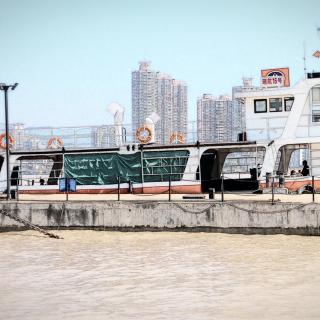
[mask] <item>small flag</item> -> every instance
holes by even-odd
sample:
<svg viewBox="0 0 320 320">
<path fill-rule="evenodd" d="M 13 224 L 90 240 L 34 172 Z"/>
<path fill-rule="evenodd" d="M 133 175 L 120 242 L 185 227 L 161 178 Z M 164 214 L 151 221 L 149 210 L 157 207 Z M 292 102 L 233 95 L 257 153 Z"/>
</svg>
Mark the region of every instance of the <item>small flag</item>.
<svg viewBox="0 0 320 320">
<path fill-rule="evenodd" d="M 318 50 L 314 52 L 313 56 L 317 58 L 320 58 L 320 51 Z"/>
</svg>

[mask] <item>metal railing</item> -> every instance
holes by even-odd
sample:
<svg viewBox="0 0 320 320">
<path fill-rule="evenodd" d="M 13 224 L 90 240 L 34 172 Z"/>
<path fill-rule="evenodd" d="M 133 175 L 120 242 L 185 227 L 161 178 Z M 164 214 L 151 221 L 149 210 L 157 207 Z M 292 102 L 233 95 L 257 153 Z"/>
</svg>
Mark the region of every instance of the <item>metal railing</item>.
<svg viewBox="0 0 320 320">
<path fill-rule="evenodd" d="M 46 150 L 60 147 L 61 141 L 65 148 L 74 149 L 103 148 L 113 148 L 128 144 L 132 144 L 139 143 L 136 133 L 131 124 L 124 124 L 122 125 L 83 126 L 71 127 L 28 127 L 11 125 L 9 134 L 14 138 L 12 149 L 17 151 Z M 171 144 L 176 142 L 170 141 L 170 135 L 179 132 L 183 134 L 185 143 L 195 143 L 198 141 L 205 143 L 230 142 L 237 140 L 237 135 L 241 130 L 238 128 L 229 129 L 225 128 L 222 135 L 217 135 L 212 128 L 205 128 L 198 130 L 196 121 L 189 121 L 186 128 L 166 128 L 165 132 L 160 132 L 156 126 L 154 137 L 155 137 L 154 144 Z M 61 139 L 52 145 L 52 138 L 58 138 Z"/>
<path fill-rule="evenodd" d="M 182 179 L 178 181 L 174 181 L 169 173 L 166 180 L 161 185 L 158 192 L 148 193 L 144 193 L 144 186 L 127 178 L 119 176 L 115 177 L 116 181 L 116 187 L 114 186 L 105 193 L 105 200 L 128 200 L 126 194 L 135 196 L 129 200 L 137 201 L 144 200 L 148 201 L 152 198 L 156 201 L 174 201 L 186 199 L 197 199 L 207 201 L 225 202 L 234 199 L 248 199 L 247 195 L 264 194 L 262 200 L 269 201 L 273 204 L 277 203 L 276 195 L 281 196 L 276 192 L 286 190 L 282 176 L 269 176 L 264 189 L 259 188 L 258 180 L 246 179 L 234 179 L 226 177 L 223 173 L 219 179 L 198 180 L 194 179 Z M 24 195 L 25 187 L 22 191 L 22 186 L 34 186 L 38 192 L 36 197 L 32 197 L 32 201 L 42 200 L 41 187 L 47 184 L 39 179 L 29 179 L 11 178 L 11 199 L 19 201 L 28 200 L 28 196 Z M 301 187 L 300 193 L 306 194 L 310 195 L 309 201 L 310 202 L 320 202 L 320 177 L 303 177 L 310 180 L 302 189 Z M 180 187 L 190 183 L 195 183 L 200 186 L 205 187 L 203 193 L 188 195 Z M 71 199 L 67 191 L 60 193 L 65 194 L 66 198 L 59 199 L 64 201 L 81 199 L 82 193 Z M 57 179 L 57 184 L 52 185 L 55 194 L 58 189 L 59 180 L 64 175 Z M 238 190 L 233 187 L 238 184 L 243 188 Z M 116 195 L 116 199 L 109 199 L 111 195 Z M 85 185 L 86 189 L 90 189 L 90 185 Z M 19 195 L 24 194 L 23 200 Z M 6 196 L 6 189 L 2 194 Z M 266 189 L 269 193 L 263 194 Z M 290 187 L 287 180 L 287 187 Z M 181 197 L 176 198 L 179 194 Z M 175 194 L 175 199 L 172 198 Z M 237 196 L 236 198 L 231 196 Z M 295 201 L 297 200 L 295 195 Z"/>
</svg>

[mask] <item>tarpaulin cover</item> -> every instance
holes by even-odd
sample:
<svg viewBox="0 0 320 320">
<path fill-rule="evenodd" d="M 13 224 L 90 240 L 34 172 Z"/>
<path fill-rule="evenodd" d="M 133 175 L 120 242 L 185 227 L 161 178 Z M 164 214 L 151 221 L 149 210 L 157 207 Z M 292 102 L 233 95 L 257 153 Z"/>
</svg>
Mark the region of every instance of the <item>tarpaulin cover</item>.
<svg viewBox="0 0 320 320">
<path fill-rule="evenodd" d="M 179 181 L 182 177 L 188 160 L 189 154 L 189 150 L 178 150 L 176 151 L 165 151 L 143 152 L 144 160 L 143 164 L 144 182 L 169 181 L 169 176 L 172 181 Z"/>
<path fill-rule="evenodd" d="M 130 180 L 134 183 L 142 183 L 141 152 L 131 154 L 107 153 L 85 154 L 69 154 L 64 156 L 64 166 L 65 176 L 72 178 L 76 178 L 78 185 L 93 185 L 116 184 L 118 175 L 121 179 L 121 182 L 126 182 Z M 177 151 L 167 151 L 143 152 L 144 182 L 168 181 L 170 172 L 171 180 L 180 180 L 185 170 L 189 154 L 189 150 L 181 150 Z"/>
</svg>

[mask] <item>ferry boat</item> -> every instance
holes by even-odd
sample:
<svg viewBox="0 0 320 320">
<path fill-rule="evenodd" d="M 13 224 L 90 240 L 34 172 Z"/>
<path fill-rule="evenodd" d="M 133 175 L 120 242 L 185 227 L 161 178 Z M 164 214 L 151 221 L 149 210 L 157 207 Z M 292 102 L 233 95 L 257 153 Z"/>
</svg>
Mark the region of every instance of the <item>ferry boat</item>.
<svg viewBox="0 0 320 320">
<path fill-rule="evenodd" d="M 58 149 L 28 151 L 10 150 L 10 164 L 11 188 L 23 194 L 50 194 L 59 193 L 59 179 L 64 177 L 75 178 L 77 185 L 76 193 L 107 193 L 126 192 L 155 194 L 168 192 L 169 186 L 172 193 L 192 194 L 206 192 L 210 188 L 231 190 L 263 190 L 269 187 L 270 176 L 275 177 L 275 186 L 281 186 L 289 192 L 298 192 L 313 184 L 315 190 L 320 190 L 320 73 L 309 73 L 293 87 L 288 86 L 286 75 L 283 69 L 271 69 L 262 78 L 261 86 L 236 93 L 235 97 L 245 112 L 246 130 L 239 136 L 241 141 L 226 143 L 204 143 L 200 141 L 166 145 L 148 144 L 149 140 L 144 137 L 139 143 L 123 144 L 116 148 L 96 149 L 59 148 L 59 137 L 49 139 L 58 142 Z M 289 164 L 292 153 L 303 148 L 308 154 L 309 175 L 303 176 L 290 174 Z M 247 173 L 237 176 L 233 173 L 226 172 L 226 164 L 234 156 L 245 161 L 248 168 Z M 4 148 L 0 155 L 0 189 L 3 193 L 6 189 L 6 165 Z M 42 172 L 36 175 L 26 169 L 29 163 L 34 165 L 37 161 Z M 148 129 L 146 135 L 153 135 L 152 130 Z"/>
</svg>

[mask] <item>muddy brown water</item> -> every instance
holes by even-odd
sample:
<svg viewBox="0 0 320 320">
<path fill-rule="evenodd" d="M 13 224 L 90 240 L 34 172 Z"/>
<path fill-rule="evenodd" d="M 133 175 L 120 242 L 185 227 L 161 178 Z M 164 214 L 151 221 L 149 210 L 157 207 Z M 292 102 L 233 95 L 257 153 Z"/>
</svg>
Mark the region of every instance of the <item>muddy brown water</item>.
<svg viewBox="0 0 320 320">
<path fill-rule="evenodd" d="M 137 233 L 90 231 L 57 231 L 63 240 L 49 239 L 33 231 L 0 233 L 1 254 L 0 259 L 0 319 L 182 319 L 320 319 L 320 237 L 310 237 L 275 235 L 266 236 L 258 235 L 251 236 L 203 233 L 141 232 Z"/>
</svg>

